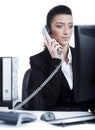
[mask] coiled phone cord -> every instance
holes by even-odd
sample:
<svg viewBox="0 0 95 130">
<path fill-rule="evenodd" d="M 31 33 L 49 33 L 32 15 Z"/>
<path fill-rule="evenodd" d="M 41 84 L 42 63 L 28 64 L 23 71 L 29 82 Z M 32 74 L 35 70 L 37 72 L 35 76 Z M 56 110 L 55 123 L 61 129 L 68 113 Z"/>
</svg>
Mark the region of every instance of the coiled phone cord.
<svg viewBox="0 0 95 130">
<path fill-rule="evenodd" d="M 25 104 L 32 98 L 40 91 L 41 91 L 41 90 L 52 78 L 58 71 L 60 68 L 62 64 L 62 59 L 61 61 L 57 67 L 56 68 L 44 82 L 31 94 L 24 100 L 19 104 L 15 107 L 14 106 L 14 110 L 16 110 L 20 108 Z"/>
</svg>

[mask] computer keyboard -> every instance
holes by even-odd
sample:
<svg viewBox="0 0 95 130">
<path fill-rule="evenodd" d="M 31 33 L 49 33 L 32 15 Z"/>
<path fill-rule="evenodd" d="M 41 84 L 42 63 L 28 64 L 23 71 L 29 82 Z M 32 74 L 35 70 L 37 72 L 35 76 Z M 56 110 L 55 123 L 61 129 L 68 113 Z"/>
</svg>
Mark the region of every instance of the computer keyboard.
<svg viewBox="0 0 95 130">
<path fill-rule="evenodd" d="M 11 111 L 0 111 L 0 121 L 2 121 L 7 124 L 18 125 L 22 124 L 23 123 L 32 122 L 36 120 L 38 118 L 36 116 L 32 114 L 27 112 L 23 112 Z"/>
<path fill-rule="evenodd" d="M 81 115 L 83 114 L 76 116 L 68 117 L 64 117 L 59 119 L 55 119 L 48 122 L 51 124 L 55 124 L 58 125 L 56 124 L 68 125 L 80 123 L 83 123 L 90 122 L 88 123 L 95 122 L 95 114 L 89 113 L 87 114 L 83 115 L 85 114 Z"/>
</svg>

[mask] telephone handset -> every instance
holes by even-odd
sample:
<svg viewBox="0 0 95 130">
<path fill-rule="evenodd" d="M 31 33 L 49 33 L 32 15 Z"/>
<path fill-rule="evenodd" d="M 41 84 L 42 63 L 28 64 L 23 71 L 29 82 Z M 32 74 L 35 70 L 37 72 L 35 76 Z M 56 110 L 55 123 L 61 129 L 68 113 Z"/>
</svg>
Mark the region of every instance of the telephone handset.
<svg viewBox="0 0 95 130">
<path fill-rule="evenodd" d="M 43 28 L 42 32 L 43 34 L 49 42 L 50 42 L 52 38 L 50 36 L 50 30 L 48 26 L 47 25 Z M 58 55 L 61 55 L 63 51 L 64 50 L 60 47 L 60 49 L 59 47 L 57 51 Z"/>
<path fill-rule="evenodd" d="M 51 37 L 50 34 L 50 30 L 48 26 L 45 26 L 42 31 L 43 34 L 49 42 L 53 39 Z"/>
</svg>

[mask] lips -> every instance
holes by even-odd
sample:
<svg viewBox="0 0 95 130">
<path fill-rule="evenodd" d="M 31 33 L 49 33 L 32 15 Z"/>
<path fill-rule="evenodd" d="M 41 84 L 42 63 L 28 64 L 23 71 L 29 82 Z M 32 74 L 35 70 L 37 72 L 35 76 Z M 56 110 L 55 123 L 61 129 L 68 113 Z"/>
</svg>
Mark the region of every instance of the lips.
<svg viewBox="0 0 95 130">
<path fill-rule="evenodd" d="M 62 40 L 67 41 L 71 38 L 68 37 L 62 37 Z"/>
</svg>

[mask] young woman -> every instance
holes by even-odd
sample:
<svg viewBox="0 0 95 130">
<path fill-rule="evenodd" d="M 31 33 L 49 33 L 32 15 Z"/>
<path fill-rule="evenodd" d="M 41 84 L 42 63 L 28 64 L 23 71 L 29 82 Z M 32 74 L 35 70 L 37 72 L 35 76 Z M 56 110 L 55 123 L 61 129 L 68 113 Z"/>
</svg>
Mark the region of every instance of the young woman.
<svg viewBox="0 0 95 130">
<path fill-rule="evenodd" d="M 70 8 L 64 5 L 58 5 L 53 8 L 49 11 L 47 15 L 46 26 L 49 28 L 50 32 L 51 40 L 49 40 L 44 36 L 44 42 L 45 46 L 44 50 L 40 53 L 30 57 L 31 73 L 30 81 L 28 87 L 26 91 L 26 97 L 27 97 L 37 89 L 49 76 L 62 61 L 62 64 L 58 71 L 39 93 L 34 96 L 24 107 L 25 109 L 34 110 L 62 110 L 64 111 L 81 110 L 83 111 L 88 110 L 88 105 L 84 102 L 78 102 L 78 103 L 74 101 L 74 91 L 73 82 L 74 72 L 73 74 L 74 66 L 74 48 L 70 47 L 69 42 L 70 39 L 73 31 L 73 19 L 72 12 Z M 61 48 L 62 52 L 59 56 L 58 49 Z"/>
</svg>

